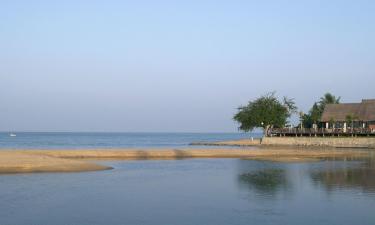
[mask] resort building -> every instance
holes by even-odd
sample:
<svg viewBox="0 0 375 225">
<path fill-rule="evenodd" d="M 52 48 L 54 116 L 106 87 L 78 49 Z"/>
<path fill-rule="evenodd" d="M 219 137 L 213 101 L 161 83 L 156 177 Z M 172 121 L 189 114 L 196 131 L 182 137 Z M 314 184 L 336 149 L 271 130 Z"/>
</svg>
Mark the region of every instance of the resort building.
<svg viewBox="0 0 375 225">
<path fill-rule="evenodd" d="M 375 136 L 375 99 L 366 99 L 359 103 L 330 104 L 326 105 L 319 124 L 314 124 L 312 128 L 294 127 L 296 128 L 272 128 L 268 136 L 314 136 Z"/>
<path fill-rule="evenodd" d="M 330 104 L 327 104 L 325 108 L 321 118 L 321 126 L 327 129 L 332 129 L 339 130 L 344 133 L 354 130 L 363 129 L 374 131 L 375 129 L 375 99 L 366 99 L 359 103 Z"/>
</svg>

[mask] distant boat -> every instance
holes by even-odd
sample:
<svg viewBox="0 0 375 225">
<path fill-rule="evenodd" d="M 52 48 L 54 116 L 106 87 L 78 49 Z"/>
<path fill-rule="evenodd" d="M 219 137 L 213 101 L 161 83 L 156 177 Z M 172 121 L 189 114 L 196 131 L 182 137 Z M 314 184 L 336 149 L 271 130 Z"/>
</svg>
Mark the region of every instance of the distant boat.
<svg viewBox="0 0 375 225">
<path fill-rule="evenodd" d="M 9 136 L 12 137 L 16 137 L 17 135 L 13 133 L 10 133 Z"/>
</svg>

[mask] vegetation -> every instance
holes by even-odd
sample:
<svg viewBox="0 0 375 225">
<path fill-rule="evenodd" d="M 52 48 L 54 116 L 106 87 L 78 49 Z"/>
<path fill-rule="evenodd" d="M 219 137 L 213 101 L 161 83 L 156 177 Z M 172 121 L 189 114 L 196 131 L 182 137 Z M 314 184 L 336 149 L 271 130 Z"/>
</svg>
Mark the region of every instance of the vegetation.
<svg viewBox="0 0 375 225">
<path fill-rule="evenodd" d="M 289 99 L 285 96 L 282 101 L 278 100 L 275 96 L 275 93 L 273 92 L 260 97 L 254 101 L 250 101 L 246 106 L 242 106 L 238 108 L 238 111 L 235 115 L 233 119 L 240 124 L 239 129 L 247 132 L 260 127 L 264 129 L 264 134 L 267 135 L 270 128 L 277 127 L 284 127 L 287 121 L 291 114 L 296 112 L 297 108 L 293 99 Z"/>
<path fill-rule="evenodd" d="M 314 104 L 308 113 L 304 115 L 302 119 L 304 128 L 312 128 L 313 124 L 317 124 L 322 115 L 326 105 L 329 104 L 339 104 L 340 102 L 341 97 L 337 97 L 331 94 L 331 93 L 327 93 L 322 97 L 321 97 L 319 102 L 315 102 Z"/>
<path fill-rule="evenodd" d="M 293 99 L 285 97 L 281 100 L 276 97 L 274 92 L 262 96 L 250 102 L 247 105 L 238 107 L 238 112 L 234 115 L 233 119 L 239 123 L 239 129 L 246 132 L 251 131 L 255 128 L 264 128 L 264 135 L 268 135 L 270 128 L 283 128 L 288 122 L 288 120 L 293 113 L 297 113 L 297 108 Z M 302 112 L 299 113 L 299 117 L 301 122 L 300 126 L 307 128 L 312 128 L 313 124 L 317 124 L 320 119 L 327 104 L 339 104 L 341 98 L 331 94 L 332 93 L 326 93 L 319 101 L 314 103 L 311 109 L 306 114 Z M 348 117 L 347 119 L 353 120 L 355 118 Z"/>
<path fill-rule="evenodd" d="M 350 127 L 351 133 L 353 133 L 354 121 L 354 120 L 358 119 L 355 115 L 351 114 L 350 114 L 346 116 L 346 122 Z"/>
<path fill-rule="evenodd" d="M 330 118 L 329 123 L 330 125 L 331 123 L 333 130 L 335 128 L 336 120 L 335 122 L 334 118 Z"/>
<path fill-rule="evenodd" d="M 355 118 L 354 117 L 352 114 L 350 114 L 346 116 L 346 122 L 349 126 L 350 124 L 351 129 L 353 127 L 353 123 Z"/>
</svg>

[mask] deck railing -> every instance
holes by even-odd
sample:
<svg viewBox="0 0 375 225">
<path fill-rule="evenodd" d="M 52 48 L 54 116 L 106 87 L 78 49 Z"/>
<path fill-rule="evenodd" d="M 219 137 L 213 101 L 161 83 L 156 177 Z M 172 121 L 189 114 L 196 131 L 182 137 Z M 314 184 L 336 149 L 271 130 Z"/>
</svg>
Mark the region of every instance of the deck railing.
<svg viewBox="0 0 375 225">
<path fill-rule="evenodd" d="M 346 136 L 364 136 L 375 135 L 375 131 L 374 129 L 364 128 L 348 128 L 345 130 L 342 128 L 329 128 L 331 129 L 323 128 L 316 128 L 318 129 L 310 128 L 272 128 L 269 132 L 268 136 L 327 136 L 341 136 L 339 135 Z"/>
</svg>

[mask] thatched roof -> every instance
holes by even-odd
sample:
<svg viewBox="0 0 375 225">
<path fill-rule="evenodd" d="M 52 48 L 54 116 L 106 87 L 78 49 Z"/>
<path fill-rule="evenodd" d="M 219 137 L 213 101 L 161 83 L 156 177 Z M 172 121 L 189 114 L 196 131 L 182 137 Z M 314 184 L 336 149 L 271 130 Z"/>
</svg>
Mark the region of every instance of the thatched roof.
<svg viewBox="0 0 375 225">
<path fill-rule="evenodd" d="M 355 121 L 375 121 L 375 99 L 369 99 L 365 100 L 361 100 L 363 101 L 360 103 L 333 104 L 328 104 L 325 108 L 322 116 L 321 119 L 322 122 L 328 122 L 332 119 L 335 121 L 346 121 L 346 117 L 349 115 L 353 116 Z"/>
<path fill-rule="evenodd" d="M 360 111 L 360 117 L 362 120 L 363 121 L 375 121 L 375 99 L 368 99 L 366 100 L 362 100 Z"/>
</svg>

